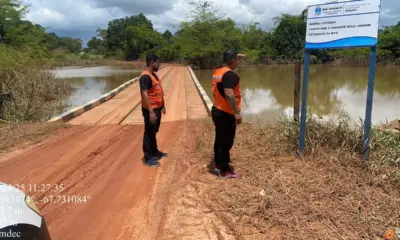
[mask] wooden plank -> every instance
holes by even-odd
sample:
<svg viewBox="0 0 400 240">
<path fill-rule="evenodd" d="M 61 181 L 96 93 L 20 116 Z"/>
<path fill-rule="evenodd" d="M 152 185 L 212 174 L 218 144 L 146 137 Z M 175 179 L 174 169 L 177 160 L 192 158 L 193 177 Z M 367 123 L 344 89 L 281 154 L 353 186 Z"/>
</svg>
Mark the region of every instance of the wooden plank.
<svg viewBox="0 0 400 240">
<path fill-rule="evenodd" d="M 190 119 L 196 119 L 209 117 L 208 113 L 194 82 L 188 68 L 184 66 L 165 67 L 159 75 L 164 91 L 164 99 L 166 103 L 167 114 L 162 116 L 162 122 L 169 122 L 180 121 Z M 143 124 L 143 119 L 140 102 L 141 99 L 139 82 L 137 82 L 126 89 L 114 98 L 86 112 L 74 119 L 70 121 L 70 124 L 101 125 L 111 124 L 130 125 L 139 125 Z"/>
<path fill-rule="evenodd" d="M 115 124 L 119 124 L 122 120 L 126 118 L 129 113 L 131 113 L 140 101 L 140 87 L 139 82 L 136 82 L 123 91 L 119 94 L 113 98 L 102 104 L 94 108 L 71 120 L 68 124 L 77 125 L 96 125 Z M 171 67 L 166 67 L 160 70 L 159 78 L 163 78 L 167 74 Z"/>
</svg>

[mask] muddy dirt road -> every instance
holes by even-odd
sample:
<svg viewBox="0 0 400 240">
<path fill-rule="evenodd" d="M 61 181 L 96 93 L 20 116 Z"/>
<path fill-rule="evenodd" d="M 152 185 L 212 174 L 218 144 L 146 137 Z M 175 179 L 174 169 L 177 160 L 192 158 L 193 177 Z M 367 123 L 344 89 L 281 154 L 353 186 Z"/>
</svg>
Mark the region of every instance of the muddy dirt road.
<svg viewBox="0 0 400 240">
<path fill-rule="evenodd" d="M 11 154 L 0 161 L 0 181 L 14 185 L 33 197 L 47 222 L 52 239 L 68 240 L 87 239 L 163 239 L 160 229 L 164 222 L 165 211 L 171 187 L 178 178 L 175 169 L 179 161 L 186 160 L 181 154 L 181 144 L 186 141 L 186 123 L 180 119 L 208 117 L 204 105 L 202 111 L 192 109 L 195 105 L 199 110 L 201 102 L 188 71 L 183 67 L 169 67 L 161 71 L 166 92 L 167 111 L 157 137 L 159 149 L 169 153 L 169 157 L 161 160 L 161 167 L 155 168 L 145 167 L 142 162 L 142 146 L 143 132 L 142 117 L 134 107 L 140 102 L 137 86 L 133 85 L 130 91 L 124 91 L 113 102 L 118 104 L 112 107 L 112 101 L 91 110 L 72 121 L 68 128 L 61 130 L 45 141 L 36 146 L 18 150 L 18 154 Z"/>
<path fill-rule="evenodd" d="M 142 164 L 141 157 L 142 126 L 109 126 L 91 127 L 75 126 L 59 134 L 45 143 L 5 162 L 0 165 L 0 175 L 2 181 L 18 187 L 35 198 L 38 206 L 46 218 L 53 239 L 154 239 L 152 234 L 157 234 L 157 228 L 162 212 L 162 205 L 158 206 L 166 196 L 163 191 L 168 183 L 176 161 L 174 145 L 180 140 L 180 124 L 176 122 L 163 124 L 158 139 L 161 150 L 170 152 L 170 157 L 161 161 L 161 167 L 156 169 L 146 167 Z M 150 234 L 147 238 L 143 238 L 144 234 Z M 156 231 L 148 231 L 153 227 Z"/>
</svg>

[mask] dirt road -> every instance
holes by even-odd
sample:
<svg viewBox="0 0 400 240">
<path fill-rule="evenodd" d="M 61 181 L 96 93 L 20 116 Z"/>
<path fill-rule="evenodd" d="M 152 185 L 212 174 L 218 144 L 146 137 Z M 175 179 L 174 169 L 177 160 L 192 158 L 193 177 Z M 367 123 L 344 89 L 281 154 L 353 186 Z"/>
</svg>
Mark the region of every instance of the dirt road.
<svg viewBox="0 0 400 240">
<path fill-rule="evenodd" d="M 162 166 L 156 169 L 148 168 L 142 165 L 141 156 L 142 126 L 98 126 L 91 127 L 75 126 L 59 134 L 45 143 L 5 162 L 0 165 L 0 175 L 2 181 L 18 187 L 34 197 L 46 219 L 53 239 L 152 239 L 157 233 L 157 228 L 163 208 L 160 204 L 166 196 L 165 191 L 173 172 L 174 165 L 176 161 L 176 149 L 172 146 L 181 140 L 179 136 L 181 125 L 177 122 L 163 124 L 158 139 L 161 150 L 170 152 L 170 157 L 161 161 Z M 143 238 L 146 234 L 148 238 Z"/>
<path fill-rule="evenodd" d="M 185 157 L 180 155 L 182 150 L 181 146 L 186 140 L 185 122 L 179 119 L 198 118 L 207 116 L 205 109 L 201 111 L 191 108 L 200 106 L 199 98 L 188 71 L 183 67 L 175 67 L 171 69 L 164 69 L 161 75 L 166 93 L 167 111 L 157 137 L 160 151 L 169 152 L 169 157 L 160 161 L 162 167 L 154 168 L 145 167 L 142 162 L 142 146 L 143 132 L 142 117 L 134 107 L 140 102 L 137 86 L 131 87 L 131 91 L 124 91 L 112 101 L 111 100 L 73 120 L 71 125 L 35 147 L 24 150 L 19 149 L 18 155 L 3 159 L 0 163 L 0 181 L 14 185 L 33 197 L 47 222 L 52 239 L 150 239 L 163 238 L 159 234 L 170 189 L 177 178 L 175 170 L 178 161 L 184 161 Z"/>
<path fill-rule="evenodd" d="M 169 158 L 161 160 L 161 167 L 155 169 L 146 167 L 141 163 L 143 126 L 134 124 L 80 125 L 69 125 L 39 145 L 0 156 L 0 181 L 12 184 L 34 197 L 47 222 L 53 239 L 70 240 L 80 239 L 91 240 L 114 239 L 165 240 L 200 239 L 212 240 L 319 239 L 382 239 L 385 230 L 399 226 L 400 212 L 400 194 L 394 178 L 391 183 L 388 168 L 366 170 L 353 154 L 325 148 L 316 149 L 315 156 L 302 161 L 292 155 L 286 133 L 281 135 L 282 128 L 275 125 L 260 128 L 249 124 L 243 124 L 238 129 L 232 154 L 233 165 L 243 177 L 242 179 L 221 179 L 210 173 L 210 162 L 213 149 L 214 131 L 211 119 L 178 121 L 178 113 L 189 115 L 188 105 L 182 107 L 176 99 L 182 99 L 189 92 L 181 80 L 171 78 L 175 83 L 166 87 L 170 106 L 167 114 L 174 114 L 162 123 L 158 137 L 160 150 L 169 152 Z"/>
</svg>

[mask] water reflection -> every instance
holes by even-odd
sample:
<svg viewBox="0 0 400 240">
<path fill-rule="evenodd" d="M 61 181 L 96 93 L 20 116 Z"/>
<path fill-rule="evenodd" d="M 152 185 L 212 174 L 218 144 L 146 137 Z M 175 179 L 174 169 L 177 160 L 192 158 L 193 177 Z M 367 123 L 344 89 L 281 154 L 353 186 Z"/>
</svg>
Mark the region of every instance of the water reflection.
<svg viewBox="0 0 400 240">
<path fill-rule="evenodd" d="M 91 67 L 89 68 L 64 68 L 55 70 L 55 75 L 59 78 L 67 80 L 71 85 L 77 89 L 68 100 L 68 106 L 65 111 L 84 104 L 102 96 L 104 94 L 115 89 L 124 83 L 140 75 L 141 71 L 133 69 L 131 70 L 109 67 Z"/>
<path fill-rule="evenodd" d="M 347 68 L 323 65 L 313 65 L 310 69 L 310 77 L 308 95 L 308 104 L 312 109 L 313 113 L 322 116 L 326 116 L 331 114 L 339 109 L 345 111 L 355 120 L 364 119 L 366 100 L 366 93 L 368 77 L 368 68 L 363 67 L 355 68 Z M 266 121 L 273 120 L 283 116 L 291 115 L 293 106 L 294 70 L 294 65 L 278 65 L 276 66 L 268 66 L 244 68 L 239 68 L 237 71 L 241 77 L 241 83 L 243 94 L 243 112 L 246 118 L 252 120 L 256 118 Z M 373 113 L 372 118 L 375 123 L 380 121 L 391 120 L 400 117 L 400 108 L 395 106 L 400 105 L 400 68 L 393 66 L 378 66 L 376 74 Z M 208 70 L 196 70 L 195 73 L 208 94 L 211 96 L 211 78 L 212 72 Z"/>
</svg>

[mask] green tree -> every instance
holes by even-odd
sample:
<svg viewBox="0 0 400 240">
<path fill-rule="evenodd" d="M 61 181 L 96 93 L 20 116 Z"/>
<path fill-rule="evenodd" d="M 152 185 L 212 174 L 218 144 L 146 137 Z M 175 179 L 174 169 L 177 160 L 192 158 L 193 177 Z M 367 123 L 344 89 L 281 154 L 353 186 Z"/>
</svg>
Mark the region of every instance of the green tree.
<svg viewBox="0 0 400 240">
<path fill-rule="evenodd" d="M 107 29 L 103 29 L 99 28 L 97 30 L 96 28 L 97 36 L 99 37 L 103 40 L 105 40 L 107 37 Z"/>
<path fill-rule="evenodd" d="M 150 20 L 148 20 L 141 12 L 139 15 L 118 19 L 113 20 L 109 22 L 106 37 L 108 46 L 107 47 L 110 51 L 124 50 L 125 46 L 125 31 L 127 27 L 132 26 L 142 26 L 149 29 L 153 30 L 153 26 Z"/>
<path fill-rule="evenodd" d="M 218 14 L 218 12 L 211 1 L 200 1 L 196 2 L 192 2 L 194 9 L 192 12 L 193 16 L 193 20 L 189 22 L 183 22 L 181 25 L 179 30 L 176 35 L 176 41 L 180 48 L 181 56 L 193 63 L 197 64 L 203 68 L 213 68 L 220 61 L 223 51 L 230 47 L 234 47 L 239 51 L 243 43 L 242 35 L 240 29 L 232 19 L 222 19 Z"/>
<path fill-rule="evenodd" d="M 13 31 L 14 26 L 19 23 L 24 15 L 27 11 L 27 6 L 22 6 L 20 2 L 21 1 L 13 0 L 0 0 L 0 42 L 5 43 L 10 43 L 10 39 L 9 41 L 7 34 Z"/>
<path fill-rule="evenodd" d="M 276 27 L 273 31 L 272 40 L 272 46 L 275 50 L 278 55 L 288 58 L 293 59 L 300 59 L 303 53 L 306 31 L 306 25 L 305 16 L 302 14 L 298 16 L 286 14 L 282 14 L 282 16 L 274 18 Z"/>
<path fill-rule="evenodd" d="M 196 23 L 209 22 L 215 22 L 222 19 L 224 17 L 219 12 L 216 7 L 214 2 L 210 0 L 196 0 L 198 1 L 193 1 L 189 3 L 195 8 L 191 11 L 191 17 L 193 18 L 192 22 Z"/>
<path fill-rule="evenodd" d="M 45 41 L 46 33 L 44 28 L 38 24 L 34 24 L 29 21 L 17 21 L 14 25 L 9 27 L 6 34 L 6 39 L 5 43 L 18 48 L 21 48 L 25 46 L 38 47 Z"/>
<path fill-rule="evenodd" d="M 265 36 L 261 49 L 261 50 L 259 54 L 261 56 L 274 56 L 277 54 L 272 46 L 272 33 L 266 31 Z"/>
<path fill-rule="evenodd" d="M 166 30 L 162 35 L 162 36 L 164 39 L 165 40 L 168 42 L 169 42 L 171 41 L 173 37 L 172 33 L 168 30 Z"/>
<path fill-rule="evenodd" d="M 87 44 L 88 48 L 88 52 L 90 52 L 96 54 L 103 54 L 105 53 L 105 49 L 104 45 L 103 40 L 100 39 L 96 37 L 92 37 L 88 42 Z"/>
<path fill-rule="evenodd" d="M 53 50 L 57 48 L 62 46 L 61 43 L 60 38 L 54 33 L 50 33 L 46 35 L 44 41 L 43 39 L 43 44 L 45 44 L 47 49 L 49 50 Z"/>
<path fill-rule="evenodd" d="M 60 38 L 54 33 L 46 33 L 46 29 L 40 25 L 26 20 L 22 20 L 24 16 L 28 11 L 27 6 L 21 4 L 21 2 L 16 0 L 0 0 L 0 40 L 1 42 L 18 49 L 24 49 L 24 51 L 42 51 L 45 52 L 56 48 L 62 46 L 66 47 L 70 52 L 76 52 L 80 50 L 82 46 L 81 40 L 77 39 L 73 39 L 68 37 Z M 30 47 L 30 50 L 26 49 Z"/>
<path fill-rule="evenodd" d="M 61 38 L 60 39 L 60 45 L 68 50 L 73 53 L 76 53 L 82 50 L 82 40 L 80 39 L 76 39 L 68 37 L 63 37 Z"/>
<path fill-rule="evenodd" d="M 263 47 L 266 36 L 267 33 L 263 31 L 260 27 L 258 22 L 254 22 L 256 23 L 252 23 L 244 30 L 243 34 L 243 38 L 244 44 L 247 49 L 257 50 L 261 50 L 262 46 Z"/>
<path fill-rule="evenodd" d="M 125 31 L 125 44 L 124 48 L 125 58 L 129 60 L 136 59 L 140 57 L 142 53 L 157 46 L 160 46 L 161 42 L 161 35 L 157 32 L 145 25 L 138 25 L 134 26 L 128 26 Z"/>
<path fill-rule="evenodd" d="M 161 34 L 154 30 L 152 23 L 142 14 L 113 20 L 109 22 L 107 29 L 97 29 L 97 37 L 91 39 L 88 44 L 88 50 L 92 49 L 110 56 L 119 56 L 134 60 L 150 52 L 155 52 L 165 61 L 184 60 L 204 68 L 212 68 L 220 61 L 223 51 L 230 47 L 234 47 L 239 51 L 248 55 L 251 60 L 257 60 L 262 57 L 272 57 L 290 60 L 299 60 L 303 58 L 306 33 L 307 8 L 297 15 L 284 14 L 274 19 L 275 27 L 270 33 L 262 30 L 259 23 L 253 22 L 241 29 L 233 20 L 220 14 L 213 1 L 207 0 L 197 0 L 190 3 L 193 8 L 189 21 L 182 22 L 174 35 L 168 30 Z M 378 55 L 382 61 L 393 62 L 398 61 L 400 54 L 399 36 L 400 22 L 395 26 L 389 26 L 379 31 Z M 344 56 L 359 57 L 368 57 L 368 49 L 349 49 L 327 50 L 311 50 L 313 62 L 323 63 L 335 60 Z M 54 43 L 49 45 L 54 46 Z"/>
<path fill-rule="evenodd" d="M 380 32 L 378 40 L 378 44 L 379 50 L 387 51 L 392 56 L 396 58 L 400 58 L 400 21 L 397 25 L 393 26 L 387 26 L 381 31 Z"/>
<path fill-rule="evenodd" d="M 275 54 L 271 46 L 272 42 L 271 41 L 271 34 L 266 32 L 262 30 L 258 22 L 252 22 L 242 30 L 243 36 L 243 44 L 244 50 L 246 54 L 250 59 L 257 60 L 262 56 L 270 56 Z"/>
<path fill-rule="evenodd" d="M 37 24 L 33 24 L 32 22 L 23 20 L 22 19 L 28 10 L 27 6 L 21 4 L 21 2 L 16 0 L 0 0 L 0 42 L 13 46 L 13 47 L 22 48 L 28 45 L 32 47 L 39 48 L 44 39 L 46 35 L 45 29 L 41 26 Z"/>
</svg>

